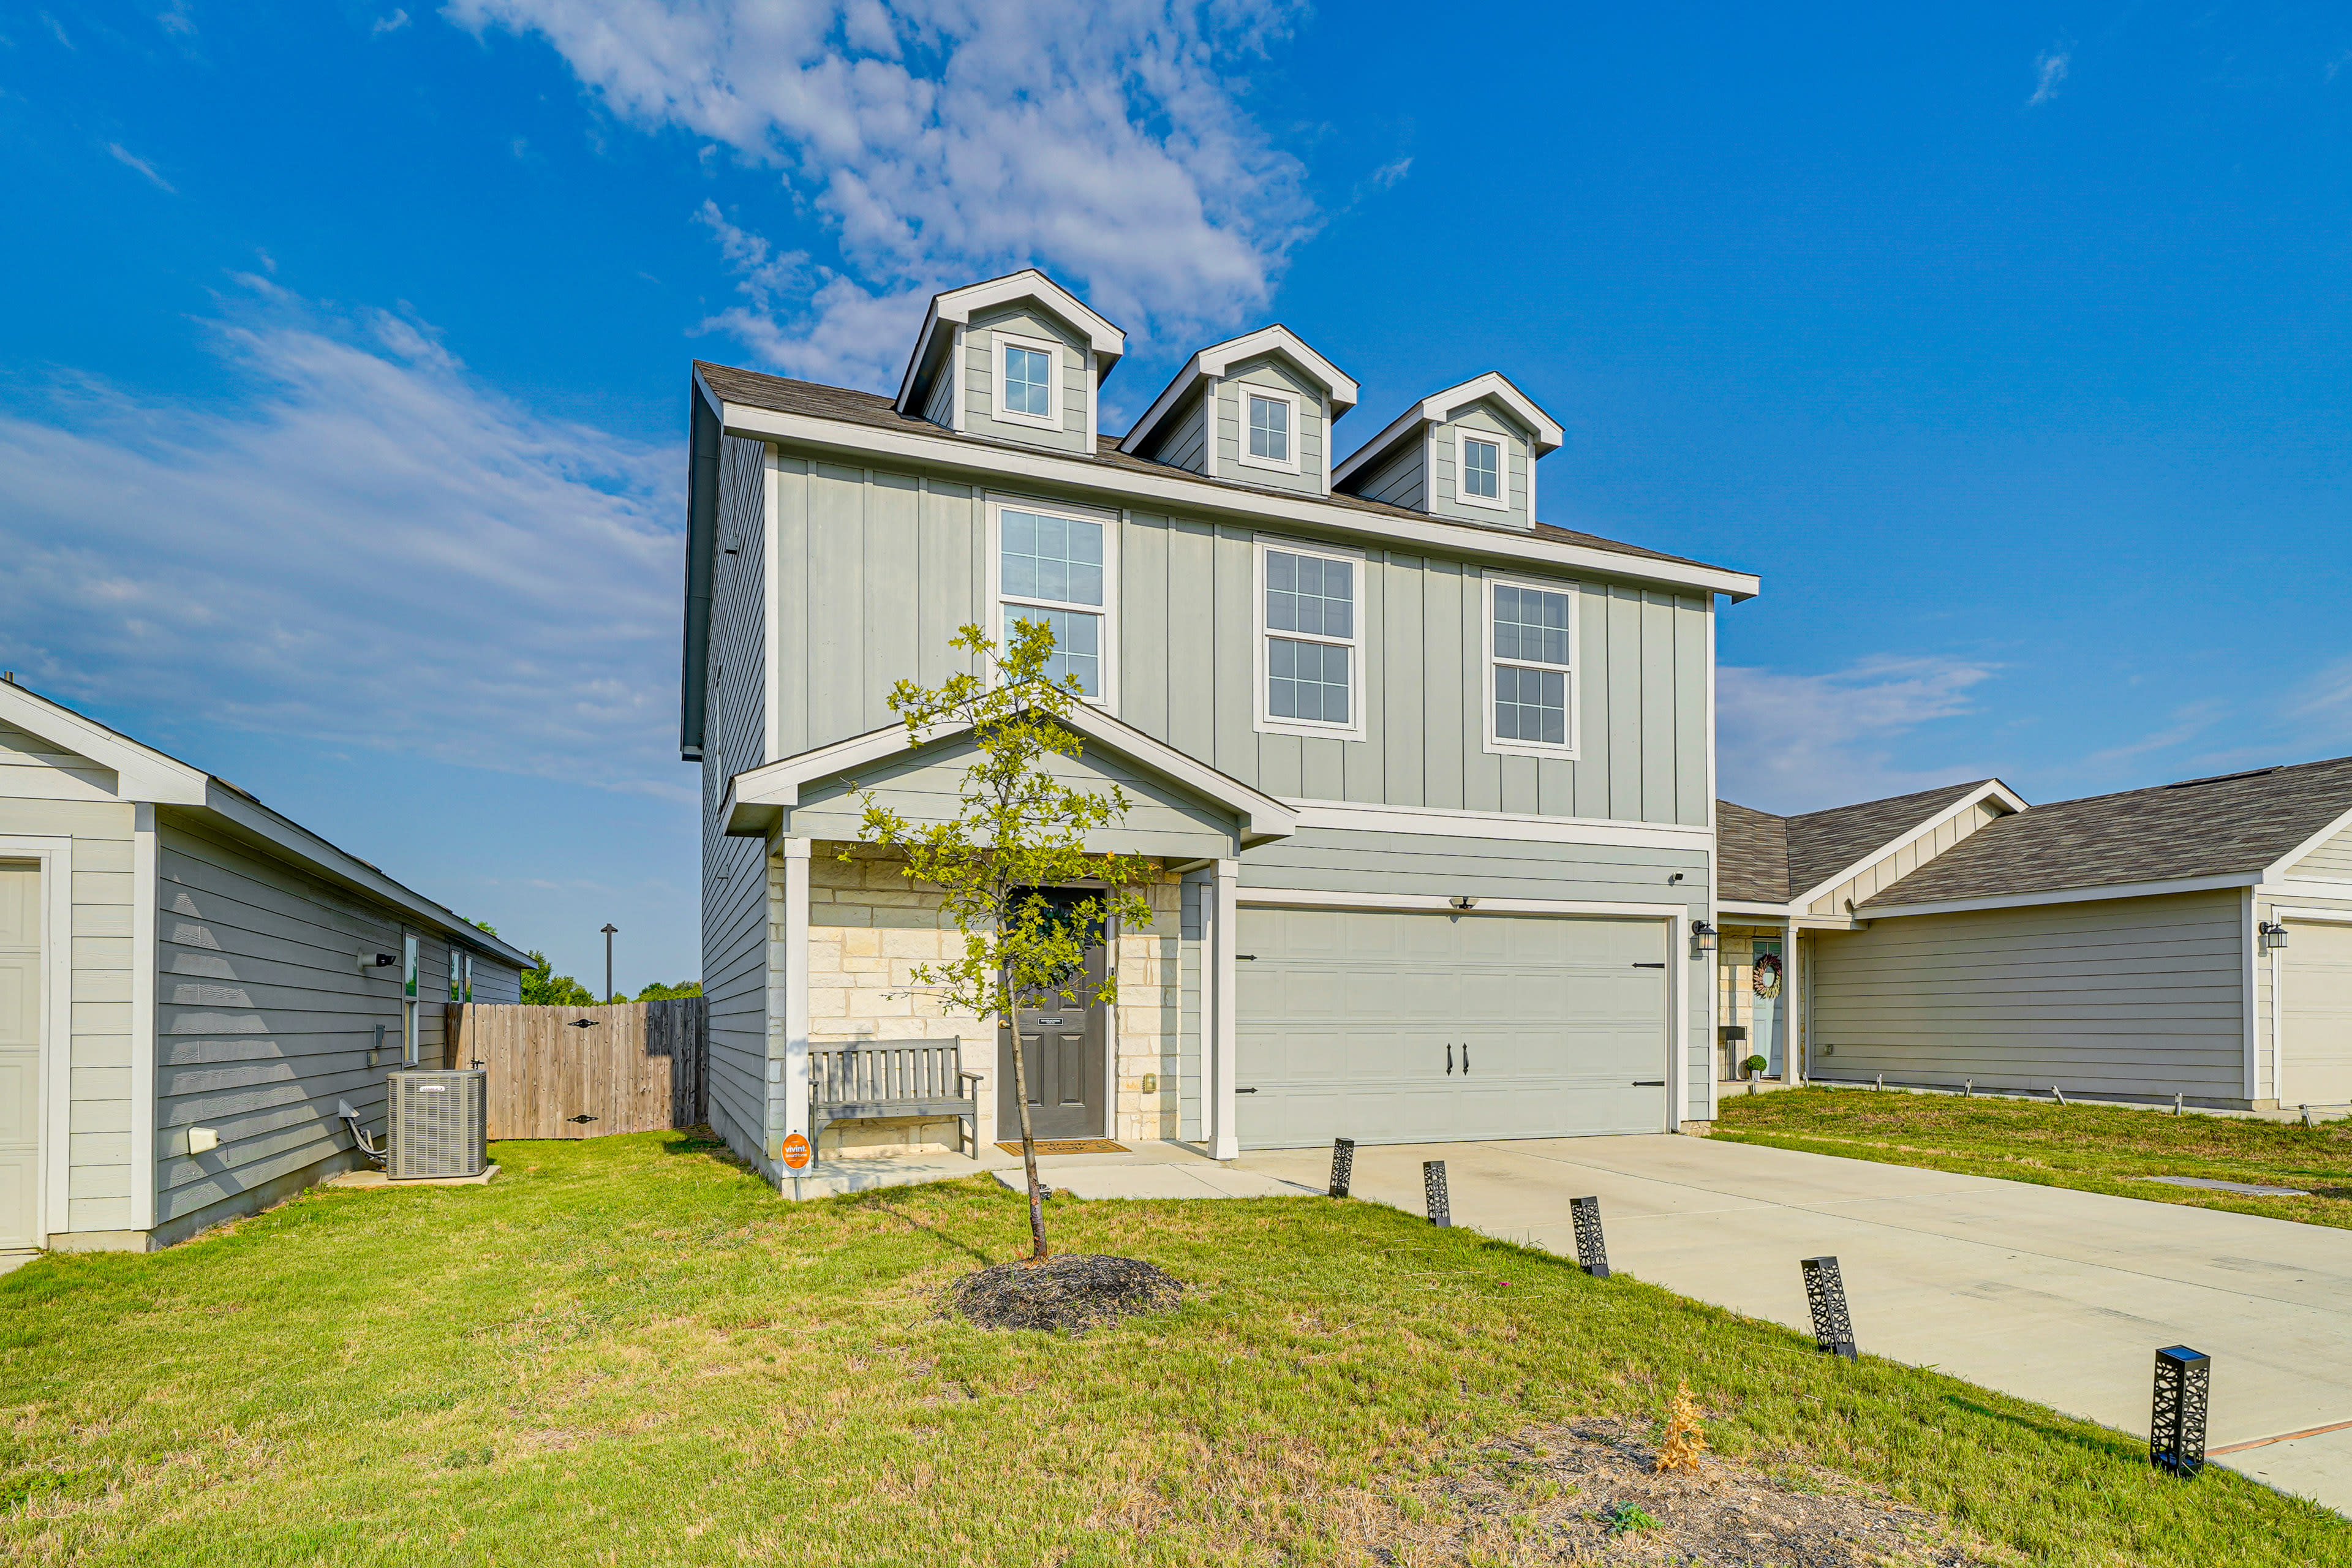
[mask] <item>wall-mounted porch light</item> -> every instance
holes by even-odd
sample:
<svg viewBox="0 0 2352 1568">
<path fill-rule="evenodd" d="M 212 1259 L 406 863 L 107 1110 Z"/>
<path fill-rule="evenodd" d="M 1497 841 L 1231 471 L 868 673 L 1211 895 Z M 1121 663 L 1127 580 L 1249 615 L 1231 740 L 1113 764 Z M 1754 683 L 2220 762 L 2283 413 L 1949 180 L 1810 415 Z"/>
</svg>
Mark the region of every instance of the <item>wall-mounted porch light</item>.
<svg viewBox="0 0 2352 1568">
<path fill-rule="evenodd" d="M 1449 907 L 1458 911 L 1466 912 L 1474 909 L 1478 901 L 1475 897 L 1465 896 L 1454 896 L 1448 899 Z"/>
<path fill-rule="evenodd" d="M 1691 935 L 1694 951 L 1702 954 L 1717 952 L 1718 932 L 1705 921 L 1693 921 L 1691 927 Z"/>
<path fill-rule="evenodd" d="M 2265 951 L 2274 951 L 2284 949 L 2288 945 L 2288 931 L 2283 922 L 2264 921 L 2259 927 L 2262 948 Z"/>
</svg>

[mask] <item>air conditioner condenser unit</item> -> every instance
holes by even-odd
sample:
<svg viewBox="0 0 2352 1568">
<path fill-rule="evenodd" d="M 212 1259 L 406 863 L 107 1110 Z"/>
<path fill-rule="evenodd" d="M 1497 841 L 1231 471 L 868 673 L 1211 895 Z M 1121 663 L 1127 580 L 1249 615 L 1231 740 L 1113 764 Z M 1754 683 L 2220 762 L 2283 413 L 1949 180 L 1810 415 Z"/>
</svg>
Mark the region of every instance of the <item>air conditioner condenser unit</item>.
<svg viewBox="0 0 2352 1568">
<path fill-rule="evenodd" d="M 386 1174 L 393 1180 L 480 1175 L 488 1166 L 486 1136 L 487 1074 L 479 1070 L 401 1070 L 387 1075 L 389 1157 Z"/>
</svg>

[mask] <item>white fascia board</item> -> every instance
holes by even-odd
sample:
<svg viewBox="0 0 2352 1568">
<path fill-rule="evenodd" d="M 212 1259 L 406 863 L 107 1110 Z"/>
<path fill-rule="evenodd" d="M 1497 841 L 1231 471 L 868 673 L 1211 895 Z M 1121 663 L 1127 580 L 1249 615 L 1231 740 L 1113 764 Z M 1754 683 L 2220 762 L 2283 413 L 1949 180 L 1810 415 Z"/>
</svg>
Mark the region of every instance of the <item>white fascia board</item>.
<svg viewBox="0 0 2352 1568">
<path fill-rule="evenodd" d="M 2254 889 L 2259 896 L 2276 898 L 2305 898 L 2337 900 L 2352 903 L 2352 882 L 2323 879 L 2266 879 Z"/>
<path fill-rule="evenodd" d="M 1986 783 L 1941 811 L 1868 852 L 1864 857 L 1790 900 L 1791 908 L 1801 908 L 1832 889 L 1984 801 L 1992 800 L 2003 805 L 2012 815 L 2028 809 L 2026 801 L 1996 779 Z"/>
<path fill-rule="evenodd" d="M 1242 818 L 1244 840 L 1258 842 L 1289 836 L 1298 826 L 1298 814 L 1285 802 L 1252 788 L 1089 705 L 1080 705 L 1056 721 L 1080 735 L 1121 753 Z M 780 812 L 798 805 L 803 785 L 903 752 L 914 748 L 965 732 L 961 727 L 936 725 L 912 737 L 903 724 L 862 734 L 740 773 L 730 780 L 722 811 L 731 832 L 750 832 L 758 807 Z M 746 824 L 740 830 L 732 825 L 739 812 Z"/>
<path fill-rule="evenodd" d="M 2339 907 L 2308 907 L 2273 903 L 2269 910 L 2270 918 L 2280 921 L 2294 920 L 2329 923 L 2352 923 L 2352 904 Z"/>
<path fill-rule="evenodd" d="M 1801 912 L 1787 905 L 1756 901 L 1727 900 L 1716 906 L 1718 916 L 1744 920 L 1759 919 L 1791 925 L 1801 930 L 1848 931 L 1857 929 L 1860 922 L 1851 917 L 1813 915 Z"/>
<path fill-rule="evenodd" d="M 1711 855 L 1716 842 L 1709 827 L 1412 806 L 1286 797 L 1286 804 L 1297 811 L 1298 827 L 1564 844 L 1644 847 Z"/>
<path fill-rule="evenodd" d="M 2348 811 L 2331 821 L 2292 849 L 2265 869 L 2266 878 L 2284 878 L 2294 863 L 2348 827 L 2352 827 L 2352 811 Z"/>
<path fill-rule="evenodd" d="M 12 682 L 0 682 L 0 719 L 117 773 L 119 797 L 126 801 L 194 805 L 205 805 L 209 774 L 144 745 Z"/>
<path fill-rule="evenodd" d="M 1719 901 L 1717 907 L 1719 914 L 1762 917 L 1776 920 L 1786 920 L 1793 917 L 1797 912 L 1790 905 L 1779 903 L 1727 900 Z"/>
<path fill-rule="evenodd" d="M 2253 888 L 2260 879 L 2259 871 L 2205 877 L 1878 907 L 1864 904 L 1855 910 L 1857 920 L 1865 921 L 1901 917 L 2162 896 L 2232 888 Z"/>
<path fill-rule="evenodd" d="M 530 967 L 530 956 L 499 938 L 481 931 L 454 912 L 395 881 L 380 869 L 339 848 L 217 779 L 209 779 L 204 809 L 250 838 L 260 841 L 334 880 L 393 908 L 501 962 L 527 970 Z"/>
<path fill-rule="evenodd" d="M 1510 410 L 1534 432 L 1537 458 L 1559 448 L 1564 442 L 1564 428 L 1498 372 L 1490 372 L 1423 399 L 1417 416 L 1425 422 L 1444 421 L 1454 408 L 1483 398 L 1496 401 Z"/>
<path fill-rule="evenodd" d="M 1249 523 L 1317 529 L 1382 542 L 1407 542 L 1449 556 L 1482 557 L 1750 599 L 1761 591 L 1758 576 L 1712 567 L 1689 565 L 1491 531 L 1465 536 L 1459 525 L 1358 512 L 1330 502 L 1228 489 L 1171 468 L 1168 477 L 1103 467 L 1090 458 L 971 441 L 949 435 L 894 430 L 732 403 L 726 405 L 722 426 L 730 434 L 847 453 L 869 466 L 877 459 L 959 469 L 994 482 L 1021 479 L 1098 495 L 1113 508 L 1149 500 L 1190 514 L 1215 513 Z"/>
</svg>

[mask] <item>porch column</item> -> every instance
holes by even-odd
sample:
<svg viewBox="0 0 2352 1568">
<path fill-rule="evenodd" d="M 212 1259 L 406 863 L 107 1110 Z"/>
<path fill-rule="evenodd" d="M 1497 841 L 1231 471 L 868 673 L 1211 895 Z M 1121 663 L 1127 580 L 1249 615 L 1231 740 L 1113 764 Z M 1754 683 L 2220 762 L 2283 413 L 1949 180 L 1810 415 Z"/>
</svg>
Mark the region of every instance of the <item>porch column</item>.
<svg viewBox="0 0 2352 1568">
<path fill-rule="evenodd" d="M 1210 964 L 1213 1002 L 1207 1100 L 1212 1108 L 1210 1147 L 1211 1157 L 1221 1162 L 1238 1157 L 1238 1145 L 1234 1121 L 1237 1022 L 1235 1000 L 1239 860 L 1221 858 L 1216 862 L 1210 924 L 1211 936 Z"/>
<path fill-rule="evenodd" d="M 808 1132 L 809 1050 L 809 943 L 811 841 L 805 838 L 783 838 L 777 845 L 781 873 L 776 910 L 772 913 L 769 975 L 771 1020 L 781 1049 L 772 1057 L 771 1070 L 774 1100 L 770 1107 L 769 1152 L 772 1158 L 785 1135 Z"/>
<path fill-rule="evenodd" d="M 1798 1087 L 1805 1081 L 1804 1053 L 1809 1047 L 1808 1011 L 1801 1003 L 1803 980 L 1800 951 L 1800 930 L 1793 916 L 1784 922 L 1783 1040 L 1783 1083 Z"/>
</svg>

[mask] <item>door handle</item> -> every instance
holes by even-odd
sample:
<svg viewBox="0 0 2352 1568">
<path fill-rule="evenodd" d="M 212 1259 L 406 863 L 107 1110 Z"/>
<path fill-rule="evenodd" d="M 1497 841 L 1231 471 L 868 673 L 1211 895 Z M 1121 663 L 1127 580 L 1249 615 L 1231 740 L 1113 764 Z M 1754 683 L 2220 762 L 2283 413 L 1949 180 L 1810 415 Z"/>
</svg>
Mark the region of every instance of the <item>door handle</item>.
<svg viewBox="0 0 2352 1568">
<path fill-rule="evenodd" d="M 1446 1073 L 1450 1076 L 1454 1071 L 1453 1044 L 1449 1042 L 1445 1044 L 1446 1060 Z"/>
<path fill-rule="evenodd" d="M 1467 1042 L 1463 1042 L 1462 1047 L 1462 1071 L 1466 1076 L 1470 1071 L 1470 1056 Z"/>
<path fill-rule="evenodd" d="M 1665 1080 L 1633 1080 L 1632 1087 L 1665 1087 Z"/>
<path fill-rule="evenodd" d="M 1666 967 L 1664 962 L 1635 962 L 1631 966 L 1635 967 L 1654 969 L 1663 969 Z"/>
<path fill-rule="evenodd" d="M 1256 1087 L 1237 1087 L 1234 1090 L 1235 1095 L 1247 1094 L 1254 1094 L 1259 1091 Z"/>
</svg>

